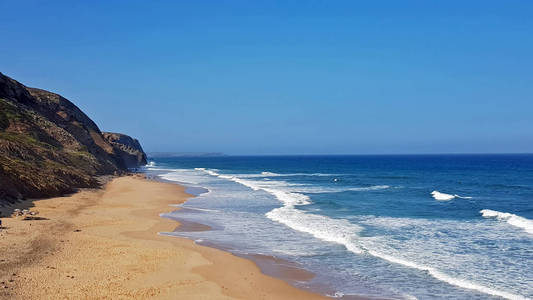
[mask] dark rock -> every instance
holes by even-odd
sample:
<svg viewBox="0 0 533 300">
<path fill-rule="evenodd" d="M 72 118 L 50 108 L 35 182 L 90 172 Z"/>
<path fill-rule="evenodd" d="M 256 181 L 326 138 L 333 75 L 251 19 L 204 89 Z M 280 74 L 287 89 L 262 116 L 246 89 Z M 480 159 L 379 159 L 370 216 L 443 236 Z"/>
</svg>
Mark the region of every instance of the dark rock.
<svg viewBox="0 0 533 300">
<path fill-rule="evenodd" d="M 124 167 L 129 168 L 135 168 L 141 166 L 148 164 L 147 163 L 146 155 L 141 146 L 138 140 L 124 134 L 119 133 L 103 132 L 103 136 L 115 149 L 115 153 L 120 157 L 120 161 L 124 162 Z"/>
</svg>

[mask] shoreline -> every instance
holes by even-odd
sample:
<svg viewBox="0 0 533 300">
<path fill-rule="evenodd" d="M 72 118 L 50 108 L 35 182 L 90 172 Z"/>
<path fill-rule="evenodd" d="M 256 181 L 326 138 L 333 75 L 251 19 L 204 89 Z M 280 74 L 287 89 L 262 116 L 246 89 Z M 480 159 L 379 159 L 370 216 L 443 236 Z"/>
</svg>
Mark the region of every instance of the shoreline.
<svg viewBox="0 0 533 300">
<path fill-rule="evenodd" d="M 182 238 L 193 241 L 196 245 L 212 248 L 223 251 L 244 259 L 252 261 L 261 271 L 265 275 L 282 280 L 295 288 L 320 295 L 329 299 L 333 298 L 338 299 L 357 300 L 380 299 L 382 298 L 371 298 L 360 295 L 337 295 L 335 290 L 324 284 L 318 283 L 314 283 L 304 287 L 296 285 L 299 282 L 308 282 L 314 278 L 316 274 L 306 269 L 298 263 L 271 255 L 267 255 L 258 253 L 249 253 L 243 254 L 238 252 L 235 247 L 213 243 L 209 241 L 203 241 L 198 243 L 190 238 L 182 235 L 173 235 L 172 232 L 187 232 L 217 230 L 206 224 L 186 220 L 175 215 L 171 217 L 167 216 L 160 216 L 177 222 L 181 224 L 171 232 L 161 232 L 160 234 L 167 235 L 176 238 Z M 209 189 L 204 187 L 190 186 L 183 182 L 178 182 L 161 178 L 157 173 L 147 177 L 147 180 L 177 185 L 183 187 L 186 193 L 192 195 L 186 201 L 178 205 L 174 205 L 176 209 L 173 212 L 185 211 L 193 208 L 182 207 L 189 199 L 197 197 L 205 193 L 210 193 Z"/>
<path fill-rule="evenodd" d="M 169 205 L 183 203 L 192 195 L 185 193 L 185 187 L 174 183 L 165 183 L 145 179 L 142 175 L 115 177 L 101 189 L 83 190 L 68 196 L 39 200 L 27 200 L 14 206 L 30 207 L 30 211 L 39 211 L 39 219 L 24 221 L 19 218 L 3 218 L 3 228 L 0 232 L 0 250 L 4 254 L 0 261 L 0 298 L 11 299 L 102 298 L 125 299 L 173 299 L 181 297 L 195 299 L 328 299 L 321 295 L 299 289 L 280 279 L 268 276 L 252 261 L 215 248 L 199 245 L 186 238 L 167 237 L 157 233 L 171 231 L 177 226 L 176 222 L 158 215 L 177 209 Z"/>
<path fill-rule="evenodd" d="M 166 216 L 162 213 L 160 217 L 177 222 L 178 226 L 171 232 L 160 232 L 159 234 L 177 238 L 189 240 L 200 246 L 212 248 L 229 253 L 237 257 L 252 261 L 260 270 L 264 274 L 270 277 L 282 280 L 295 288 L 313 293 L 329 298 L 356 300 L 369 299 L 353 295 L 340 296 L 332 296 L 336 292 L 324 285 L 313 285 L 305 287 L 298 287 L 295 283 L 302 282 L 308 282 L 316 276 L 313 272 L 309 271 L 298 264 L 288 260 L 271 255 L 252 253 L 243 254 L 236 252 L 234 247 L 221 245 L 207 241 L 203 241 L 199 243 L 185 236 L 170 234 L 172 233 L 217 230 L 211 226 L 198 222 L 189 221 L 174 215 L 172 217 Z M 202 187 L 193 187 L 189 186 L 185 183 L 164 179 L 156 175 L 145 178 L 147 180 L 171 184 L 183 187 L 185 192 L 191 195 L 183 203 L 176 205 L 172 205 L 176 208 L 170 212 L 186 211 L 192 208 L 182 207 L 189 199 L 197 197 L 205 193 L 210 193 L 209 189 Z"/>
</svg>

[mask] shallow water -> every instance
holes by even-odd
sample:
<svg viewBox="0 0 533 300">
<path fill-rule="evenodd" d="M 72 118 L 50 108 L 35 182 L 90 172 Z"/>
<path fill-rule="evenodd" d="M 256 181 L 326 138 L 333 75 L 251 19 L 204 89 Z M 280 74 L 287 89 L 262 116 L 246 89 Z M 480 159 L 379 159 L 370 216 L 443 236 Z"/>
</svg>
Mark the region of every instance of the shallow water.
<svg viewBox="0 0 533 300">
<path fill-rule="evenodd" d="M 324 282 L 341 296 L 353 294 L 404 299 L 484 299 L 493 298 L 526 299 L 533 297 L 533 155 L 432 155 L 428 156 L 302 156 L 181 158 L 156 158 L 146 171 L 167 180 L 182 183 L 199 192 L 199 196 L 183 205 L 189 209 L 173 213 L 175 217 L 210 226 L 213 230 L 168 233 L 224 246 L 242 254 L 265 254 L 296 262 L 318 275 L 312 281 L 296 283 L 308 287 Z M 200 194 L 200 187 L 209 191 Z"/>
</svg>

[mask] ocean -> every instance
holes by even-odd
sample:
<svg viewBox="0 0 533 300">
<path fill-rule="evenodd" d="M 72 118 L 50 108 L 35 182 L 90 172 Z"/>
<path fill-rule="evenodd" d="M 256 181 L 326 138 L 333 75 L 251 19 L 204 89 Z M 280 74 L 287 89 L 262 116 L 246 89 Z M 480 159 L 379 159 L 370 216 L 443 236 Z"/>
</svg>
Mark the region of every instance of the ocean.
<svg viewBox="0 0 533 300">
<path fill-rule="evenodd" d="M 264 254 L 290 261 L 316 274 L 312 280 L 293 283 L 303 288 L 327 287 L 328 295 L 335 297 L 351 295 L 398 299 L 533 299 L 533 155 L 383 155 L 379 156 L 273 156 L 159 157 L 151 159 L 145 171 L 152 176 L 185 185 L 199 195 L 182 205 L 182 209 L 162 216 L 209 225 L 213 230 L 162 233 L 190 238 L 201 244 L 217 245 L 238 254 Z"/>
</svg>

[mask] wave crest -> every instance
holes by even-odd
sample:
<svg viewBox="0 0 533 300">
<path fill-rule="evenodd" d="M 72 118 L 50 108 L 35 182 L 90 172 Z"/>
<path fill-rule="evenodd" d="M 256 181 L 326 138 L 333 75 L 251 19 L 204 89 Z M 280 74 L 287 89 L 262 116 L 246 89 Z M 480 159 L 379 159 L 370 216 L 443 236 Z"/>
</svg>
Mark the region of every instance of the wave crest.
<svg viewBox="0 0 533 300">
<path fill-rule="evenodd" d="M 465 196 L 461 196 L 456 194 L 453 195 L 439 192 L 439 191 L 434 190 L 431 194 L 433 198 L 439 201 L 448 201 L 456 198 L 467 199 L 472 199 L 472 197 Z"/>
<path fill-rule="evenodd" d="M 501 212 L 488 209 L 484 209 L 480 211 L 480 212 L 484 218 L 496 218 L 497 220 L 504 221 L 513 226 L 523 229 L 528 233 L 533 234 L 533 220 L 528 219 L 511 213 Z"/>
<path fill-rule="evenodd" d="M 390 255 L 365 246 L 364 239 L 358 234 L 363 230 L 361 226 L 354 224 L 345 219 L 336 219 L 325 216 L 310 213 L 296 208 L 295 206 L 311 204 L 309 196 L 299 193 L 280 190 L 272 187 L 272 185 L 267 186 L 257 181 L 244 179 L 230 175 L 222 175 L 210 170 L 200 169 L 208 174 L 236 182 L 255 190 L 262 190 L 275 196 L 283 205 L 264 214 L 270 219 L 276 221 L 298 231 L 310 234 L 319 239 L 343 245 L 348 250 L 357 254 L 368 254 L 396 264 L 426 272 L 431 276 L 444 282 L 467 289 L 475 290 L 484 293 L 510 299 L 527 299 L 526 297 L 495 289 L 462 279 L 453 277 L 435 268 Z M 472 198 L 455 195 L 451 195 L 433 191 L 432 196 L 438 200 L 450 200 L 454 198 Z M 487 216 L 492 216 L 494 211 L 484 210 Z M 387 186 L 374 186 L 378 189 L 389 187 Z M 516 217 L 505 215 L 506 220 Z M 373 189 L 368 187 L 364 190 Z"/>
</svg>

